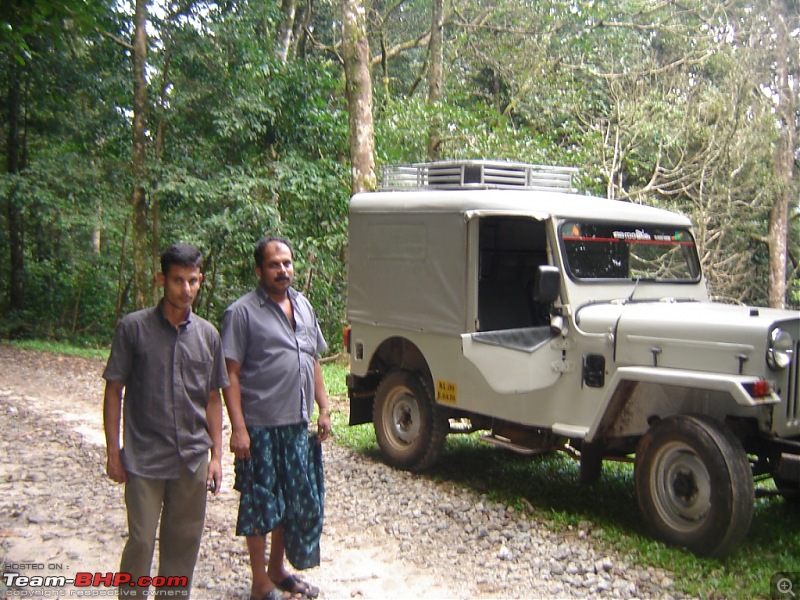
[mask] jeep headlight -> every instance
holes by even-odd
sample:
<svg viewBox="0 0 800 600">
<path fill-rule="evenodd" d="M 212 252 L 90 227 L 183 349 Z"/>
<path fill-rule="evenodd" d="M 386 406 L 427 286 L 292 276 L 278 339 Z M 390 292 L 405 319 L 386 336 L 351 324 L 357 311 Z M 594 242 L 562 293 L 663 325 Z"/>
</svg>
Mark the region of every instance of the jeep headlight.
<svg viewBox="0 0 800 600">
<path fill-rule="evenodd" d="M 784 369 L 790 365 L 792 361 L 794 352 L 794 341 L 791 335 L 785 331 L 779 328 L 775 328 L 770 332 L 767 353 L 767 362 L 770 368 L 774 370 L 779 370 Z"/>
</svg>

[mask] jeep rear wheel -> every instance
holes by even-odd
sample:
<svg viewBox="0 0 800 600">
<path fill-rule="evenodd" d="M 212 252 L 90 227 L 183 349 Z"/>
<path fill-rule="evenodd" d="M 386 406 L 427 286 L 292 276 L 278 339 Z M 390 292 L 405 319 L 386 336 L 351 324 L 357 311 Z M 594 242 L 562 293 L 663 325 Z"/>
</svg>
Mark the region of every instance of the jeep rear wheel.
<svg viewBox="0 0 800 600">
<path fill-rule="evenodd" d="M 434 402 L 431 390 L 417 374 L 404 370 L 395 370 L 388 373 L 377 388 L 373 412 L 373 418 L 377 440 L 383 454 L 390 465 L 401 469 L 418 471 L 430 467 L 440 457 L 447 431 L 448 421 L 444 419 Z"/>
<path fill-rule="evenodd" d="M 728 429 L 713 419 L 698 415 L 678 415 L 660 421 L 651 428 L 640 441 L 636 456 L 635 483 L 638 502 L 645 519 L 658 537 L 671 544 L 683 546 L 700 556 L 724 556 L 739 544 L 748 531 L 753 515 L 755 498 L 752 471 L 741 443 Z"/>
</svg>

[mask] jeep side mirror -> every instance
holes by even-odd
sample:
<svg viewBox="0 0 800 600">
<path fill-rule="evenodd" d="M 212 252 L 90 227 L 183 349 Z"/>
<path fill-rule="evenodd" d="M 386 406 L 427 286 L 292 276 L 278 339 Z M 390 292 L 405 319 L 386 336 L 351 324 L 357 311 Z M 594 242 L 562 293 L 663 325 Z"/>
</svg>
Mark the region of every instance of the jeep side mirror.
<svg viewBox="0 0 800 600">
<path fill-rule="evenodd" d="M 533 300 L 538 303 L 546 305 L 550 305 L 559 297 L 561 280 L 559 268 L 551 265 L 539 265 L 534 279 Z"/>
</svg>

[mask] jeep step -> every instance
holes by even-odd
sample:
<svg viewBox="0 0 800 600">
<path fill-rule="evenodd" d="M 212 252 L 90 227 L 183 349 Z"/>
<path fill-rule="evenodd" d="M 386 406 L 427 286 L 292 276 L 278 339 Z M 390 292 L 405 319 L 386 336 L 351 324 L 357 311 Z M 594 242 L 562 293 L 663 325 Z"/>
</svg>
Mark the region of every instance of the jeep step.
<svg viewBox="0 0 800 600">
<path fill-rule="evenodd" d="M 480 440 L 496 446 L 510 450 L 516 453 L 529 456 L 546 454 L 554 451 L 556 449 L 549 445 L 534 447 L 521 445 L 512 441 L 508 438 L 495 434 L 488 434 L 490 435 L 481 436 Z"/>
</svg>

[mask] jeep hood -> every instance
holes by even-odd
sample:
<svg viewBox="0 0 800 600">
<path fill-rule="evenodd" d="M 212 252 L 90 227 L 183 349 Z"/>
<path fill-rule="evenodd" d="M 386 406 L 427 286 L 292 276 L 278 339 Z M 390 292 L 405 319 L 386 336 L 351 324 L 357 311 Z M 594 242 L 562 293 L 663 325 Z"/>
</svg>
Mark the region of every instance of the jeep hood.
<svg viewBox="0 0 800 600">
<path fill-rule="evenodd" d="M 697 370 L 724 373 L 758 374 L 763 372 L 767 335 L 777 321 L 797 339 L 800 335 L 800 313 L 793 311 L 727 305 L 709 302 L 643 302 L 639 303 L 607 303 L 584 306 L 577 311 L 575 322 L 579 329 L 587 333 L 605 334 L 613 341 L 615 362 L 619 365 L 635 365 Z"/>
</svg>

